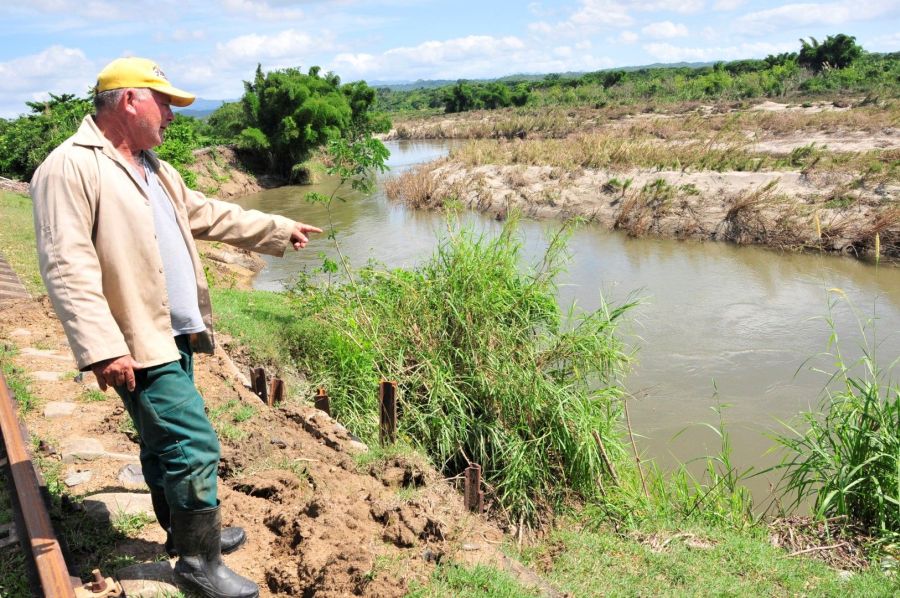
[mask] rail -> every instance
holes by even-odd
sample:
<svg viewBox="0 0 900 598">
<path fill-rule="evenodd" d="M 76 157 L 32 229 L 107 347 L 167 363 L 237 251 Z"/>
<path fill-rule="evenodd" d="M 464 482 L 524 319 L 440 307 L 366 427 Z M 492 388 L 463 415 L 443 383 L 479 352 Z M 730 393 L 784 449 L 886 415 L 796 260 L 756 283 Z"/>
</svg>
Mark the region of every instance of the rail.
<svg viewBox="0 0 900 598">
<path fill-rule="evenodd" d="M 49 598 L 80 598 L 84 596 L 104 596 L 117 595 L 114 588 L 119 585 L 109 579 L 104 579 L 96 570 L 93 582 L 84 585 L 79 578 L 70 576 L 60 544 L 54 532 L 41 492 L 41 479 L 27 451 L 26 436 L 18 419 L 13 395 L 8 386 L 5 378 L 0 371 L 0 427 L 10 474 L 15 507 L 19 510 L 23 529 L 17 530 L 24 547 L 28 548 L 37 573 L 41 594 Z"/>
</svg>

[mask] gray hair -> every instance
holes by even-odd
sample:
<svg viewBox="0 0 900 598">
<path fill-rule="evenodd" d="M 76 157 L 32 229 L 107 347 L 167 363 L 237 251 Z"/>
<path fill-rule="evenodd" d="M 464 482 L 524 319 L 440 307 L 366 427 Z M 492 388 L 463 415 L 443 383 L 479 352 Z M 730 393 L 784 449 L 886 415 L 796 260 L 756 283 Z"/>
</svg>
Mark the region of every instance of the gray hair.
<svg viewBox="0 0 900 598">
<path fill-rule="evenodd" d="M 93 100 L 95 112 L 96 114 L 112 109 L 117 105 L 125 91 L 131 88 L 119 88 L 95 93 Z M 133 88 L 143 99 L 148 93 L 151 93 L 149 89 L 145 88 Z"/>
</svg>

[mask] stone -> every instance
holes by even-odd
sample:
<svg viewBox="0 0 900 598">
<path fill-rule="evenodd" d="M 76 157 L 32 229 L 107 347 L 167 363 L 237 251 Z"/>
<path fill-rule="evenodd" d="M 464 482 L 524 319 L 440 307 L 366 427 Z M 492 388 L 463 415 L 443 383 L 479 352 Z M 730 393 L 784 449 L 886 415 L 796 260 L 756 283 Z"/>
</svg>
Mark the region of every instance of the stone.
<svg viewBox="0 0 900 598">
<path fill-rule="evenodd" d="M 22 337 L 29 336 L 32 334 L 30 330 L 22 328 L 17 328 L 10 332 L 10 337 Z"/>
<path fill-rule="evenodd" d="M 287 443 L 283 440 L 279 438 L 272 438 L 270 441 L 271 444 L 277 448 L 282 449 L 288 448 L 287 447 Z"/>
<path fill-rule="evenodd" d="M 34 371 L 30 373 L 30 377 L 36 381 L 49 382 L 54 382 L 59 381 L 62 374 L 62 372 L 50 371 Z"/>
<path fill-rule="evenodd" d="M 476 551 L 480 550 L 481 547 L 477 544 L 471 543 L 464 543 L 461 548 L 465 551 Z"/>
<path fill-rule="evenodd" d="M 87 482 L 91 480 L 93 475 L 92 471 L 87 470 L 70 473 L 64 480 L 64 483 L 69 487 L 73 487 Z"/>
<path fill-rule="evenodd" d="M 97 519 L 112 520 L 121 515 L 128 515 L 145 514 L 155 519 L 150 493 L 132 493 L 122 492 L 120 493 L 100 493 L 84 497 L 82 504 L 89 515 Z"/>
<path fill-rule="evenodd" d="M 52 350 L 45 350 L 28 347 L 29 348 L 24 348 L 20 351 L 20 355 L 24 356 L 44 358 L 49 359 L 73 363 L 73 359 L 71 355 L 63 355 L 56 351 Z"/>
<path fill-rule="evenodd" d="M 179 589 L 175 586 L 173 567 L 169 561 L 136 564 L 118 570 L 117 575 L 118 580 L 122 587 L 126 596 L 131 597 L 140 597 L 155 598 L 159 596 L 174 596 L 181 595 Z"/>
<path fill-rule="evenodd" d="M 364 443 L 360 441 L 354 440 L 348 441 L 348 446 L 351 450 L 363 453 L 369 452 L 369 447 Z"/>
<path fill-rule="evenodd" d="M 45 418 L 57 418 L 71 416 L 77 408 L 77 403 L 68 402 L 52 401 L 45 404 L 43 414 Z"/>
<path fill-rule="evenodd" d="M 96 439 L 90 438 L 72 437 L 63 442 L 61 449 L 62 458 L 64 462 L 69 463 L 80 461 L 91 461 L 105 456 L 106 452 L 101 442 Z"/>
<path fill-rule="evenodd" d="M 119 481 L 126 485 L 134 485 L 145 486 L 145 480 L 142 472 L 142 468 L 140 465 L 131 463 L 124 466 L 120 471 L 118 477 Z"/>
</svg>

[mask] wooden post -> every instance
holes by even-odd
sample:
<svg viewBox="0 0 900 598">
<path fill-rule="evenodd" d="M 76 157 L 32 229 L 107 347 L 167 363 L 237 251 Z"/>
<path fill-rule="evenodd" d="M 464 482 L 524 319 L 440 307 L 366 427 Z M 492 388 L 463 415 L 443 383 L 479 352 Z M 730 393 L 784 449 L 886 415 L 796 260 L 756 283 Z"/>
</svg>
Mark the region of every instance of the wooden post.
<svg viewBox="0 0 900 598">
<path fill-rule="evenodd" d="M 396 392 L 397 386 L 397 382 L 382 380 L 380 384 L 379 402 L 380 408 L 380 441 L 382 446 L 396 442 L 397 415 Z"/>
<path fill-rule="evenodd" d="M 483 492 L 480 488 L 481 484 L 481 466 L 477 464 L 471 464 L 465 471 L 464 496 L 465 507 L 470 511 L 479 513 L 483 512 Z"/>
<path fill-rule="evenodd" d="M 267 402 L 268 407 L 273 407 L 278 403 L 282 402 L 284 395 L 284 383 L 282 379 L 276 377 L 271 380 Z"/>
<path fill-rule="evenodd" d="M 254 393 L 261 398 L 262 401 L 267 403 L 268 391 L 266 383 L 266 376 L 265 371 L 261 366 L 256 368 L 252 368 L 250 372 L 251 388 Z"/>
<path fill-rule="evenodd" d="M 328 415 L 331 416 L 330 405 L 330 400 L 324 387 L 319 387 L 314 399 L 314 404 L 315 408 L 324 412 Z"/>
</svg>

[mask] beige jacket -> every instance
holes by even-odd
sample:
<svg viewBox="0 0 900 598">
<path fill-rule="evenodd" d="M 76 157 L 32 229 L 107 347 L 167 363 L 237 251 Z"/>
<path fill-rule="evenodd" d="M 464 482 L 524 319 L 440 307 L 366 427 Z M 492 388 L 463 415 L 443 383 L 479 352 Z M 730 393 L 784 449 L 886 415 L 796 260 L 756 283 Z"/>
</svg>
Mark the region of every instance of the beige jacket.
<svg viewBox="0 0 900 598">
<path fill-rule="evenodd" d="M 34 174 L 31 185 L 38 253 L 42 276 L 57 315 L 61 321 L 80 370 L 102 360 L 129 354 L 144 368 L 180 359 L 172 334 L 165 277 L 155 235 L 151 204 L 129 165 L 102 133 L 91 116 L 86 116 L 78 131 L 52 152 Z M 174 205 L 177 221 L 189 250 L 196 275 L 199 305 L 207 330 L 195 339 L 195 350 L 206 352 L 213 351 L 211 308 L 205 275 L 193 238 L 219 241 L 271 255 L 284 255 L 294 223 L 287 218 L 244 209 L 230 203 L 210 199 L 186 187 L 177 170 L 148 151 L 147 158 Z"/>
</svg>

